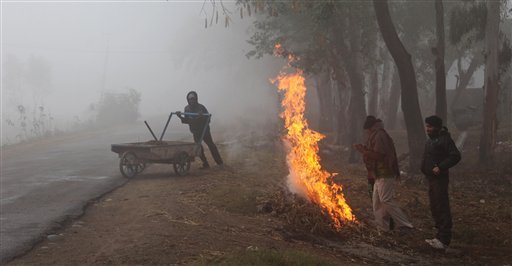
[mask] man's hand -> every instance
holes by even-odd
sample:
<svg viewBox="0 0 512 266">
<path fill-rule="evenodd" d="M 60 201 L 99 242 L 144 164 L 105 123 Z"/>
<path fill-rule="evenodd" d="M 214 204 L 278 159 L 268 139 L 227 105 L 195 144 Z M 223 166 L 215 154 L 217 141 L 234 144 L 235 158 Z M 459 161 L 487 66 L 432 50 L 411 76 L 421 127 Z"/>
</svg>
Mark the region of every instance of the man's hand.
<svg viewBox="0 0 512 266">
<path fill-rule="evenodd" d="M 436 176 L 440 174 L 440 168 L 437 166 L 435 166 L 432 170 L 434 174 L 435 176 L 436 174 Z"/>
<path fill-rule="evenodd" d="M 365 146 L 361 144 L 353 144 L 353 147 L 358 151 L 361 153 L 364 153 L 365 149 Z"/>
<path fill-rule="evenodd" d="M 182 114 L 182 112 L 180 111 L 176 111 L 175 114 L 179 116 L 183 115 Z"/>
</svg>

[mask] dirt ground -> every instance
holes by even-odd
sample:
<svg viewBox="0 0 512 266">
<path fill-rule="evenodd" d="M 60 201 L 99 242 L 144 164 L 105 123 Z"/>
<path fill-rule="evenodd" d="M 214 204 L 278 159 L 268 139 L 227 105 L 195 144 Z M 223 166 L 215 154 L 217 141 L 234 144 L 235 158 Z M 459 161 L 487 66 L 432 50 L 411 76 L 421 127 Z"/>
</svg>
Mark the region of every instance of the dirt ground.
<svg viewBox="0 0 512 266">
<path fill-rule="evenodd" d="M 52 232 L 27 254 L 10 262 L 11 265 L 39 264 L 49 265 L 96 264 L 179 264 L 206 265 L 213 264 L 236 265 L 363 265 L 400 264 L 411 265 L 508 265 L 512 262 L 511 183 L 511 143 L 507 138 L 500 149 L 498 164 L 491 170 L 481 169 L 476 163 L 476 150 L 468 148 L 460 165 L 452 171 L 450 193 L 454 224 L 452 245 L 446 253 L 434 251 L 427 246 L 423 239 L 432 238 L 435 232 L 429 210 L 425 184 L 422 176 L 405 174 L 398 190 L 397 197 L 402 208 L 411 218 L 417 230 L 405 235 L 378 232 L 371 224 L 371 202 L 368 195 L 364 167 L 360 164 L 347 165 L 342 158 L 347 158 L 344 151 L 322 150 L 322 163 L 328 171 L 340 173 L 334 180 L 343 184 L 346 197 L 358 218 L 359 224 L 348 224 L 339 232 L 331 231 L 328 222 L 317 207 L 286 192 L 285 183 L 287 172 L 284 150 L 277 136 L 257 136 L 249 140 L 240 138 L 235 141 L 221 143 L 219 147 L 228 166 L 199 171 L 200 162 L 193 163 L 189 176 L 177 177 L 169 165 L 153 165 L 121 187 L 91 202 L 80 218 L 64 223 L 59 231 Z M 403 138 L 396 132 L 395 138 L 400 153 Z"/>
</svg>

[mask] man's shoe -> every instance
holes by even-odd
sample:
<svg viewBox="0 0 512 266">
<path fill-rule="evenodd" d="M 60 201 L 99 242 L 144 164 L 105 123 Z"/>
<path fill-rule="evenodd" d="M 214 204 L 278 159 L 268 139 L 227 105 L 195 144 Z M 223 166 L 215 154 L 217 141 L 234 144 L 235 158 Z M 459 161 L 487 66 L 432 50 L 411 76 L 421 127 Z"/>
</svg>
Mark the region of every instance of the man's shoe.
<svg viewBox="0 0 512 266">
<path fill-rule="evenodd" d="M 439 239 L 435 238 L 433 239 L 426 239 L 425 242 L 427 242 L 432 248 L 440 250 L 445 250 L 448 246 L 442 243 Z"/>
<path fill-rule="evenodd" d="M 199 168 L 201 170 L 205 170 L 210 168 L 210 166 L 208 165 L 204 165 Z"/>
</svg>

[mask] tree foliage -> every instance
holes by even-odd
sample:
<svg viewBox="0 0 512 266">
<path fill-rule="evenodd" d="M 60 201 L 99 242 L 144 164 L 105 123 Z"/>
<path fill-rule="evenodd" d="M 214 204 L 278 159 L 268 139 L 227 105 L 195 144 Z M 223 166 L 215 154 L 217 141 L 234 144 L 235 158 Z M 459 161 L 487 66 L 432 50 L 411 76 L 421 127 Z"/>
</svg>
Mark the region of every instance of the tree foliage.
<svg viewBox="0 0 512 266">
<path fill-rule="evenodd" d="M 104 94 L 97 106 L 97 113 L 96 120 L 99 125 L 109 125 L 127 123 L 136 121 L 139 116 L 139 106 L 141 99 L 141 93 L 132 88 L 128 88 L 126 92 L 120 93 L 109 92 Z"/>
<path fill-rule="evenodd" d="M 452 8 L 449 23 L 450 26 L 449 37 L 450 42 L 454 45 L 461 43 L 468 48 L 472 46 L 475 42 L 483 40 L 485 36 L 485 29 L 487 14 L 487 10 L 484 2 L 476 2 L 471 1 L 467 2 L 463 2 L 458 8 Z"/>
</svg>

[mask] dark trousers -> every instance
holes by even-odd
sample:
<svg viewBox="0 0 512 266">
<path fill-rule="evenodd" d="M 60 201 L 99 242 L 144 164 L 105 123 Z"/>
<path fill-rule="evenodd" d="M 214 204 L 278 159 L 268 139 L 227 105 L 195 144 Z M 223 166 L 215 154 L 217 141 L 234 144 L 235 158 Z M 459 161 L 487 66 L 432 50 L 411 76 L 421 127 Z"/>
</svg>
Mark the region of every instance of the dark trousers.
<svg viewBox="0 0 512 266">
<path fill-rule="evenodd" d="M 217 148 L 214 142 L 213 141 L 209 128 L 208 127 L 204 135 L 203 140 L 207 145 L 215 161 L 218 165 L 222 165 L 223 161 Z M 201 150 L 200 159 L 202 160 L 203 166 L 209 166 L 207 159 L 205 155 L 203 148 L 201 144 Z M 195 143 L 199 141 L 201 137 L 201 133 L 199 132 L 194 132 L 193 134 Z"/>
<path fill-rule="evenodd" d="M 431 211 L 437 230 L 436 238 L 440 240 L 444 245 L 450 245 L 451 239 L 452 219 L 449 201 L 448 186 L 449 182 L 449 178 L 446 176 L 442 177 L 428 177 L 429 187 L 429 198 Z"/>
</svg>

